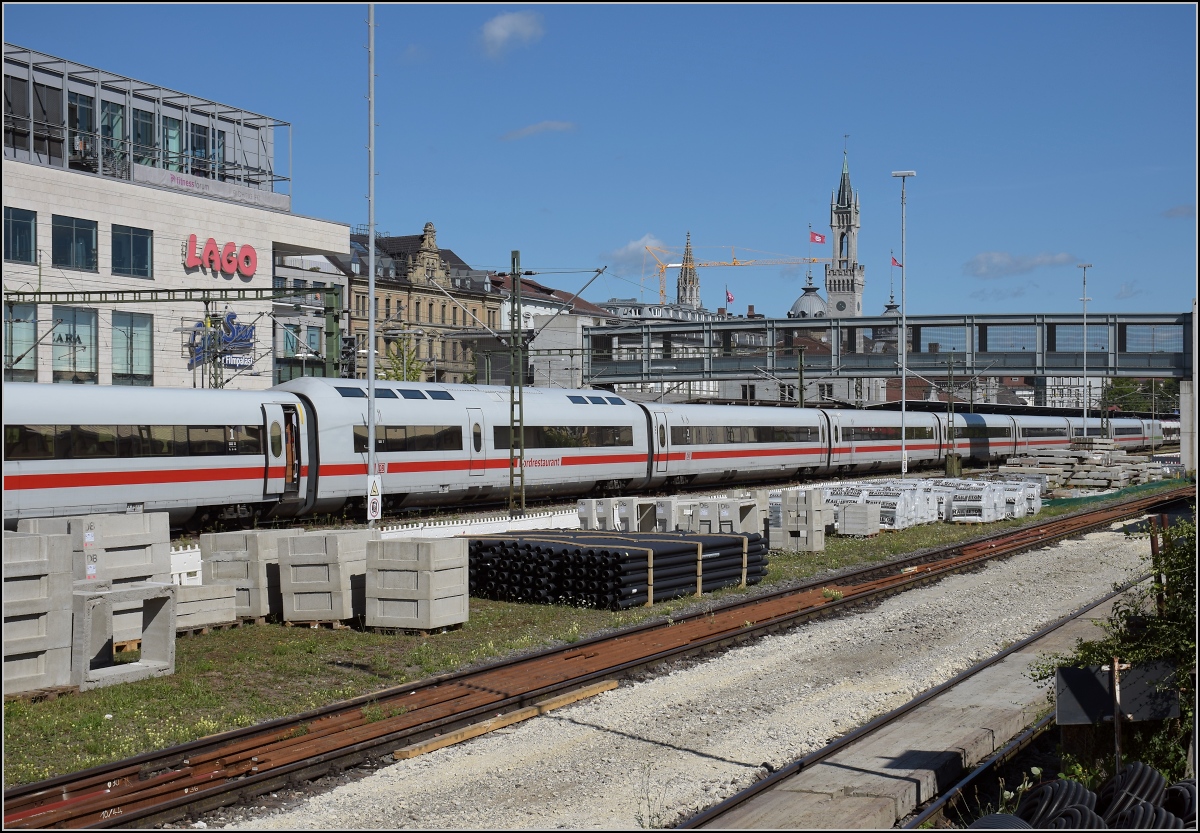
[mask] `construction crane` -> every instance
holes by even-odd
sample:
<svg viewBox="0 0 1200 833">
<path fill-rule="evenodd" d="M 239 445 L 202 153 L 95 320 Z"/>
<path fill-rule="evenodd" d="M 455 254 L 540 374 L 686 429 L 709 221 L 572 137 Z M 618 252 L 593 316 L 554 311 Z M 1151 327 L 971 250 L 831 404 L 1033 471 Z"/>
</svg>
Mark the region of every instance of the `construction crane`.
<svg viewBox="0 0 1200 833">
<path fill-rule="evenodd" d="M 741 266 L 770 266 L 793 265 L 827 262 L 831 262 L 831 258 L 788 258 L 766 259 L 738 260 L 732 246 L 731 251 L 731 259 L 727 261 L 697 261 L 692 264 L 695 268 Z M 673 263 L 666 263 L 658 256 L 659 252 L 665 256 L 678 255 L 677 251 L 658 247 L 646 246 L 646 251 L 655 259 L 659 282 L 660 304 L 666 304 L 666 273 L 668 269 L 680 268 L 685 264 L 681 262 Z"/>
</svg>

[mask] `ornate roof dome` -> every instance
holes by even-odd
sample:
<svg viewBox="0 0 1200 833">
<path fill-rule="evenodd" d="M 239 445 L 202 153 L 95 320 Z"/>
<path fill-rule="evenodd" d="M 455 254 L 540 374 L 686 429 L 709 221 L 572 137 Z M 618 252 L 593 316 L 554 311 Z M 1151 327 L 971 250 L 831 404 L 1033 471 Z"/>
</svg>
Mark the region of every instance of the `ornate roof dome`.
<svg viewBox="0 0 1200 833">
<path fill-rule="evenodd" d="M 819 318 L 828 317 L 828 309 L 826 301 L 819 296 L 817 287 L 812 284 L 811 274 L 809 274 L 807 284 L 804 288 L 803 294 L 795 302 L 786 315 L 790 318 Z"/>
</svg>

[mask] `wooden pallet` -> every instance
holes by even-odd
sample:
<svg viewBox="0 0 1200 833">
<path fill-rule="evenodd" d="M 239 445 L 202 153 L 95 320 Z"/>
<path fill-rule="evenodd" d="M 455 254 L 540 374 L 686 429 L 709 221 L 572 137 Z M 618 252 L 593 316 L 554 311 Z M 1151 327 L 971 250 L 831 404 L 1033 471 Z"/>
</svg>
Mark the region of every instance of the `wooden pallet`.
<svg viewBox="0 0 1200 833">
<path fill-rule="evenodd" d="M 222 631 L 242 627 L 242 621 L 233 621 L 229 622 L 212 624 L 202 626 L 192 627 L 177 628 L 176 633 L 177 637 L 190 637 L 202 635 L 217 631 Z"/>
<path fill-rule="evenodd" d="M 289 628 L 296 627 L 315 629 L 328 629 L 335 630 L 352 629 L 354 620 L 312 620 L 308 621 L 284 621 L 284 626 Z"/>
<path fill-rule="evenodd" d="M 113 655 L 117 654 L 140 651 L 141 639 L 132 640 L 117 642 L 113 642 Z"/>
<path fill-rule="evenodd" d="M 78 693 L 79 689 L 77 686 L 56 686 L 4 694 L 4 701 L 20 700 L 35 703 L 54 700 L 61 696 Z"/>
<path fill-rule="evenodd" d="M 378 627 L 372 626 L 364 628 L 364 631 L 377 634 L 393 636 L 398 635 L 411 635 L 428 636 L 432 634 L 444 633 L 461 630 L 463 627 L 463 622 L 426 630 L 422 629 L 412 629 L 388 627 Z"/>
</svg>

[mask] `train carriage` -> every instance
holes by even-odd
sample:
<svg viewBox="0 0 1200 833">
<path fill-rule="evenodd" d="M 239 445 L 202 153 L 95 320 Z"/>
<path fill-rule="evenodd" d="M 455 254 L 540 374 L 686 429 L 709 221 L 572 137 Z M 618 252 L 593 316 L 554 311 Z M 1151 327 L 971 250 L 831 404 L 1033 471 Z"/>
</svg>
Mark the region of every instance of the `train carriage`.
<svg viewBox="0 0 1200 833">
<path fill-rule="evenodd" d="M 656 487 L 669 483 L 695 485 L 802 477 L 829 469 L 829 419 L 822 410 L 738 407 L 715 405 L 665 405 L 658 403 L 643 403 L 651 424 L 651 485 Z"/>
<path fill-rule="evenodd" d="M 1018 425 L 1015 417 L 1004 415 L 965 413 L 955 413 L 953 417 L 954 425 L 952 432 L 946 431 L 946 445 L 964 458 L 983 463 L 997 462 L 1014 455 L 1018 442 Z M 947 416 L 937 415 L 945 431 Z"/>
<path fill-rule="evenodd" d="M 307 415 L 296 397 L 275 390 L 255 392 L 52 385 L 5 383 L 4 519 L 10 525 L 22 518 L 100 512 L 169 511 L 172 524 L 210 517 L 238 505 L 249 516 L 269 514 L 282 505 L 303 506 L 307 487 Z"/>
<path fill-rule="evenodd" d="M 1017 437 L 1016 448 L 1019 453 L 1028 453 L 1043 450 L 1068 449 L 1072 440 L 1070 433 L 1071 427 L 1066 417 L 1034 417 L 1022 416 L 1016 421 L 1017 429 Z"/>
<path fill-rule="evenodd" d="M 833 433 L 831 455 L 831 465 L 844 470 L 863 471 L 901 468 L 901 416 L 898 412 L 838 410 L 829 412 Z M 942 458 L 942 441 L 944 425 L 935 414 L 911 412 L 904 417 L 904 450 L 907 454 L 910 467 L 935 463 Z"/>
<path fill-rule="evenodd" d="M 381 381 L 376 383 L 376 464 L 383 481 L 384 501 L 391 508 L 439 505 L 500 499 L 509 487 L 510 412 L 508 388 Z M 640 488 L 646 483 L 646 418 L 639 408 L 621 397 L 596 391 L 569 391 L 526 388 L 525 393 L 525 489 L 528 497 L 584 494 L 607 482 L 618 488 Z M 367 383 L 356 380 L 329 381 L 309 378 L 293 380 L 280 386 L 310 403 L 319 415 L 317 434 L 320 451 L 318 492 L 310 512 L 334 511 L 363 496 L 368 464 Z"/>
</svg>

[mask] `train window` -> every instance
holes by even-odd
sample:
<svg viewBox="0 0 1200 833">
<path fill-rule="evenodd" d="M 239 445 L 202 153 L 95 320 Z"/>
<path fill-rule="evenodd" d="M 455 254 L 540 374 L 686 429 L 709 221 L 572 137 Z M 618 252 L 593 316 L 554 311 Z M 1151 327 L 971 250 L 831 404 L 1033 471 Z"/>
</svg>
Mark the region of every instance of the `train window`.
<svg viewBox="0 0 1200 833">
<path fill-rule="evenodd" d="M 1087 436 L 1092 437 L 1104 437 L 1103 427 L 1093 427 L 1089 426 L 1087 430 Z M 1075 428 L 1073 434 L 1077 437 L 1082 437 L 1083 433 L 1082 428 Z"/>
<path fill-rule="evenodd" d="M 230 427 L 229 433 L 231 444 L 230 453 L 243 454 L 263 454 L 261 439 L 261 427 L 256 425 L 239 425 Z"/>
<path fill-rule="evenodd" d="M 659 425 L 659 443 L 660 447 L 666 447 L 667 441 L 666 425 Z"/>
<path fill-rule="evenodd" d="M 472 440 L 474 451 L 478 453 L 482 450 L 482 436 L 481 425 L 478 423 L 473 423 L 472 428 Z"/>
<path fill-rule="evenodd" d="M 587 397 L 590 403 L 603 405 L 606 404 L 604 397 L 596 396 L 590 396 Z"/>
<path fill-rule="evenodd" d="M 436 448 L 439 450 L 455 450 L 460 451 L 464 449 L 463 440 L 463 431 L 461 426 L 449 426 L 437 430 L 436 437 Z"/>
<path fill-rule="evenodd" d="M 115 457 L 117 445 L 116 440 L 116 426 L 79 425 L 71 427 L 71 458 L 78 459 Z"/>
<path fill-rule="evenodd" d="M 367 394 L 365 390 L 355 387 L 349 387 L 335 386 L 336 389 L 342 397 L 349 398 L 366 398 Z"/>
<path fill-rule="evenodd" d="M 436 450 L 437 438 L 437 428 L 434 426 L 408 426 L 408 451 L 421 451 Z"/>
<path fill-rule="evenodd" d="M 117 456 L 124 458 L 145 456 L 149 455 L 150 439 L 150 426 L 117 426 Z"/>
<path fill-rule="evenodd" d="M 202 455 L 218 455 L 226 453 L 225 432 L 224 426 L 187 426 L 189 454 L 193 456 Z"/>
<path fill-rule="evenodd" d="M 1059 427 L 1023 427 L 1021 430 L 1024 437 L 1067 437 L 1067 430 L 1065 426 Z"/>
<path fill-rule="evenodd" d="M 613 397 L 606 397 L 607 403 L 614 405 L 622 405 L 626 403 L 622 399 Z"/>
<path fill-rule="evenodd" d="M 53 459 L 55 446 L 55 425 L 5 425 L 5 458 L 11 460 Z"/>
<path fill-rule="evenodd" d="M 1140 435 L 1143 430 L 1139 427 L 1114 427 L 1114 436 L 1127 436 Z"/>
<path fill-rule="evenodd" d="M 524 445 L 526 449 L 553 448 L 611 447 L 627 447 L 633 445 L 633 430 L 631 426 L 528 426 L 524 427 Z M 493 438 L 496 449 L 510 448 L 510 432 L 508 426 L 493 426 Z M 665 428 L 662 437 L 665 442 Z"/>
<path fill-rule="evenodd" d="M 675 445 L 691 445 L 690 429 L 686 426 L 672 426 L 671 431 L 671 442 Z"/>
<path fill-rule="evenodd" d="M 587 399 L 583 396 L 573 395 L 569 395 L 568 398 L 572 403 L 579 404 L 587 404 Z"/>
<path fill-rule="evenodd" d="M 186 454 L 186 443 L 182 444 L 183 451 L 179 451 L 180 444 L 176 441 L 177 433 L 183 433 L 181 427 L 178 432 L 175 426 L 149 426 L 148 456 L 169 456 Z"/>
<path fill-rule="evenodd" d="M 272 457 L 281 457 L 283 452 L 282 441 L 282 433 L 280 424 L 277 422 L 272 422 L 270 428 L 270 448 Z"/>
<path fill-rule="evenodd" d="M 454 398 L 449 392 L 441 390 L 427 390 L 426 392 L 431 400 L 453 400 Z"/>
<path fill-rule="evenodd" d="M 398 398 L 396 394 L 392 389 L 380 387 L 376 387 L 375 394 L 377 398 L 387 398 L 396 399 Z"/>
<path fill-rule="evenodd" d="M 407 428 L 404 426 L 388 426 L 385 428 L 377 428 L 377 435 L 380 430 L 385 431 L 386 441 L 383 450 L 390 452 L 402 452 L 407 450 Z M 364 425 L 363 430 L 364 437 L 363 444 L 364 452 L 366 448 L 365 435 L 366 429 Z"/>
<path fill-rule="evenodd" d="M 426 398 L 424 394 L 420 390 L 400 389 L 398 392 L 403 399 L 417 399 L 422 400 Z"/>
<path fill-rule="evenodd" d="M 368 428 L 364 425 L 358 425 L 353 427 L 353 435 L 354 449 L 355 453 L 367 453 L 367 434 Z M 375 432 L 375 436 L 376 454 L 388 450 L 386 445 L 387 439 L 386 430 L 384 426 L 376 425 Z"/>
</svg>

